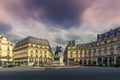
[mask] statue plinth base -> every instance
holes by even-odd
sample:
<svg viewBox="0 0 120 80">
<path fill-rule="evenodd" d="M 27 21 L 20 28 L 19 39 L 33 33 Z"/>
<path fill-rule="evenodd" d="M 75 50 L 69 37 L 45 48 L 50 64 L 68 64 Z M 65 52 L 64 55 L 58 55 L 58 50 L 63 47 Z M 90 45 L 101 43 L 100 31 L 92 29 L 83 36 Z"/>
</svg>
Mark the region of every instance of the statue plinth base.
<svg viewBox="0 0 120 80">
<path fill-rule="evenodd" d="M 63 61 L 63 56 L 55 56 L 54 58 L 54 62 L 51 64 L 54 66 L 65 66 L 64 62 Z"/>
</svg>

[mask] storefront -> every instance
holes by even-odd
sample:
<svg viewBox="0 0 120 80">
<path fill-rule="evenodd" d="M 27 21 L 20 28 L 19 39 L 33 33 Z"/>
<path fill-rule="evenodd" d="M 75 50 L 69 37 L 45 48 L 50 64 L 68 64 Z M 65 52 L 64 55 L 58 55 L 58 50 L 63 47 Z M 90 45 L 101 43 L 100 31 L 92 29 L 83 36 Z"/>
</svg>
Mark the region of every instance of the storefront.
<svg viewBox="0 0 120 80">
<path fill-rule="evenodd" d="M 69 65 L 74 65 L 74 59 L 69 59 Z"/>
</svg>

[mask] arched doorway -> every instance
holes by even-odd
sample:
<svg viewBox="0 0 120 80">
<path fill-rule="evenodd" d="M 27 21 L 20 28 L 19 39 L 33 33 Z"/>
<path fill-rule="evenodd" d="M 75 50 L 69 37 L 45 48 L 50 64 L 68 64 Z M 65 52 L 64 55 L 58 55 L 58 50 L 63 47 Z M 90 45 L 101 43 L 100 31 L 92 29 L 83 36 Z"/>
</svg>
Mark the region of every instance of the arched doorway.
<svg viewBox="0 0 120 80">
<path fill-rule="evenodd" d="M 118 57 L 117 58 L 117 64 L 116 62 L 117 66 L 120 66 L 120 56 Z"/>
<path fill-rule="evenodd" d="M 88 62 L 88 66 L 91 66 L 91 60 L 89 58 Z"/>
<path fill-rule="evenodd" d="M 82 65 L 82 60 L 80 60 L 80 65 Z"/>
<path fill-rule="evenodd" d="M 84 65 L 87 65 L 87 61 L 85 59 L 84 61 Z"/>
<path fill-rule="evenodd" d="M 100 56 L 98 59 L 98 66 L 102 66 L 102 58 Z"/>
<path fill-rule="evenodd" d="M 109 61 L 111 67 L 112 66 L 114 65 L 114 56 L 110 56 L 112 57 L 109 57 Z"/>
</svg>

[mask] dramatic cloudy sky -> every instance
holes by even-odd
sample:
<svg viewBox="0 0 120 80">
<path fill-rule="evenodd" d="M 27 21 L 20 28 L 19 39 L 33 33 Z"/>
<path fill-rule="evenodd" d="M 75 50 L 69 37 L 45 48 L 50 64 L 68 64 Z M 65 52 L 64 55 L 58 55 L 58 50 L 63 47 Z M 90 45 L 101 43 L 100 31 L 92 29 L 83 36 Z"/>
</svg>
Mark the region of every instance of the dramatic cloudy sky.
<svg viewBox="0 0 120 80">
<path fill-rule="evenodd" d="M 45 39 L 48 39 L 52 47 L 55 47 L 57 44 L 65 46 L 67 41 L 70 40 L 79 40 L 79 43 L 83 43 L 93 41 L 97 40 L 96 39 L 97 34 L 103 33 L 104 32 L 109 31 L 109 29 L 118 27 L 120 24 L 120 0 L 0 0 L 0 34 L 3 35 L 4 35 L 14 43 L 17 41 L 22 39 L 28 36 L 32 36 Z"/>
</svg>

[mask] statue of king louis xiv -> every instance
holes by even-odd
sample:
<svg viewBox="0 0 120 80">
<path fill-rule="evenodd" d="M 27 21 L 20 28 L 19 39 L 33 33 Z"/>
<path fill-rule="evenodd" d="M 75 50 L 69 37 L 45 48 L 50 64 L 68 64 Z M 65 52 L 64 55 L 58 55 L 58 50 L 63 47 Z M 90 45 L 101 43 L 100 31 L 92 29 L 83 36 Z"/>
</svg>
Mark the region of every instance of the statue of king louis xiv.
<svg viewBox="0 0 120 80">
<path fill-rule="evenodd" d="M 62 47 L 57 45 L 55 53 L 55 56 L 58 56 L 61 51 L 62 53 Z"/>
</svg>

